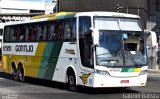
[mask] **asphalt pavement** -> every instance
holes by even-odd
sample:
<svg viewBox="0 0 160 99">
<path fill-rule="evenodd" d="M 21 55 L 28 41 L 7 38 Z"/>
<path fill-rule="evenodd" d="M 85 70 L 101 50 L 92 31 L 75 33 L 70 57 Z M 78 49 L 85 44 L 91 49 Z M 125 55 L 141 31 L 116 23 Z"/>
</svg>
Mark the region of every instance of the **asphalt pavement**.
<svg viewBox="0 0 160 99">
<path fill-rule="evenodd" d="M 98 88 L 94 89 L 90 88 L 85 88 L 81 87 L 81 90 L 77 92 L 71 92 L 68 90 L 67 89 L 66 85 L 61 83 L 48 81 L 30 78 L 29 79 L 28 77 L 26 82 L 20 82 L 10 79 L 10 76 L 0 73 L 0 99 L 135 99 L 159 99 L 160 97 L 160 74 L 154 73 L 152 73 L 148 74 L 148 79 L 147 84 L 145 87 L 141 87 L 121 88 Z M 157 97 L 152 97 L 155 96 Z M 148 98 L 147 97 L 148 94 Z"/>
</svg>

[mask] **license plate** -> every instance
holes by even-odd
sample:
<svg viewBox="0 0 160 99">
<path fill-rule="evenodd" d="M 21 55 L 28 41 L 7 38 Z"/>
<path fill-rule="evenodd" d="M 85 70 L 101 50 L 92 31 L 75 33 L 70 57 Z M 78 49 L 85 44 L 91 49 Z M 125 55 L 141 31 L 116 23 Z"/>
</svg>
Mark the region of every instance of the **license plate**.
<svg viewBox="0 0 160 99">
<path fill-rule="evenodd" d="M 128 83 L 129 83 L 129 80 L 121 80 L 120 82 L 121 84 Z"/>
</svg>

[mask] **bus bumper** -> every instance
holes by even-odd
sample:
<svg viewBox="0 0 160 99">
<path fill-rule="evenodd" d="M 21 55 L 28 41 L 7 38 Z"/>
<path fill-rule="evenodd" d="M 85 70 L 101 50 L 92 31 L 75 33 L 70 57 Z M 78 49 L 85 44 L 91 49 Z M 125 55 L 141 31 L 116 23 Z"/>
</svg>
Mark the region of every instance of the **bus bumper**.
<svg viewBox="0 0 160 99">
<path fill-rule="evenodd" d="M 100 87 L 125 87 L 140 86 L 145 86 L 146 84 L 147 78 L 147 74 L 142 75 L 135 77 L 114 77 L 103 75 L 98 74 L 94 74 L 94 78 L 95 78 L 93 82 L 93 87 L 97 88 Z"/>
</svg>

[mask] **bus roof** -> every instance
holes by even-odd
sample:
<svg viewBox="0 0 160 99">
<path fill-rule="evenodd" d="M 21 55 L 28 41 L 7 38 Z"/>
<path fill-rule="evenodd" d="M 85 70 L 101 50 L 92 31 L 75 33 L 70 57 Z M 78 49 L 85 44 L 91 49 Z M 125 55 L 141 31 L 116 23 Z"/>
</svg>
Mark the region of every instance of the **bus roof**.
<svg viewBox="0 0 160 99">
<path fill-rule="evenodd" d="M 99 12 L 95 11 L 96 12 L 77 12 L 79 13 L 73 12 L 63 12 L 52 14 L 43 15 L 32 17 L 31 20 L 23 21 L 11 22 L 4 24 L 7 25 L 11 25 L 24 24 L 38 22 L 52 20 L 63 19 L 76 17 L 81 16 L 104 16 L 117 17 L 121 17 L 136 18 L 140 18 L 140 17 L 136 15 L 128 14 L 113 12 L 101 12 L 103 11 Z"/>
<path fill-rule="evenodd" d="M 122 13 L 112 12 L 98 11 L 95 11 L 91 12 L 81 12 L 76 14 L 76 16 L 104 16 L 117 17 L 122 17 L 135 18 L 141 18 L 137 15 L 129 14 Z"/>
<path fill-rule="evenodd" d="M 70 14 L 73 15 L 71 14 L 75 15 L 77 13 L 73 12 L 58 12 L 60 13 L 49 14 L 36 16 L 35 16 L 30 19 L 34 19 L 47 18 L 53 18 L 54 16 L 55 19 L 61 16 L 70 15 Z"/>
<path fill-rule="evenodd" d="M 21 21 L 9 22 L 5 24 L 5 26 L 10 25 L 27 24 L 28 23 L 40 22 L 45 21 L 52 20 L 63 19 L 76 17 L 75 16 L 76 13 L 74 12 L 61 12 L 59 13 L 51 14 L 36 16 L 31 18 L 31 20 Z"/>
<path fill-rule="evenodd" d="M 59 17 L 64 16 L 73 15 L 74 16 L 75 14 L 76 18 L 78 16 L 104 16 L 119 17 L 124 17 L 137 18 L 141 18 L 137 15 L 129 14 L 122 13 L 112 12 L 98 11 L 95 11 L 91 12 L 78 12 L 80 13 L 72 12 L 62 12 L 53 14 L 43 15 L 32 17 L 32 19 L 47 18 L 53 18 L 54 16 L 55 19 Z"/>
</svg>

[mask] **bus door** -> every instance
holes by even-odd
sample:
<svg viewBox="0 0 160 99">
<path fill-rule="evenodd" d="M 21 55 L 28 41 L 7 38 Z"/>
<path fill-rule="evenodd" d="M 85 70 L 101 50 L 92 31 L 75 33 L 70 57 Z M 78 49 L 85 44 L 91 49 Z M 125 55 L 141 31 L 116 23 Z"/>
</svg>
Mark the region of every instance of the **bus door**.
<svg viewBox="0 0 160 99">
<path fill-rule="evenodd" d="M 81 60 L 80 58 L 82 66 L 86 68 L 91 68 L 95 67 L 93 65 L 93 51 L 92 44 L 93 46 L 92 41 L 92 33 L 90 29 L 91 25 L 91 18 L 89 17 L 79 17 L 79 30 L 78 28 L 79 32 L 79 46 L 80 54 Z"/>
</svg>

